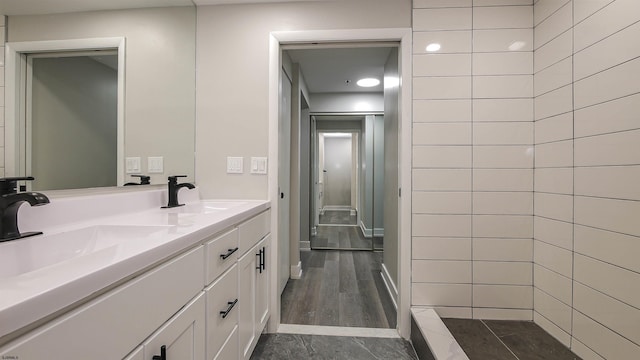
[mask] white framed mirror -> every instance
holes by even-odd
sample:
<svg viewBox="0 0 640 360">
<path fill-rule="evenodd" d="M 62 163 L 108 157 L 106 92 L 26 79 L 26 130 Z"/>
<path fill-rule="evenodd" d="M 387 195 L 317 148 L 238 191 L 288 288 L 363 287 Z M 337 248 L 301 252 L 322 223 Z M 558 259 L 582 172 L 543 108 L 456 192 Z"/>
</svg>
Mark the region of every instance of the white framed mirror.
<svg viewBox="0 0 640 360">
<path fill-rule="evenodd" d="M 38 161 L 28 160 L 29 154 L 37 156 L 32 146 L 27 149 L 28 136 L 34 129 L 27 127 L 27 102 L 18 95 L 27 90 L 26 82 L 22 86 L 17 80 L 29 69 L 27 57 L 48 56 L 53 52 L 114 51 L 117 55 L 117 114 L 116 145 L 110 145 L 108 160 L 116 157 L 115 174 L 107 176 L 115 179 L 115 185 L 119 186 L 140 181 L 131 175 L 141 174 L 150 176 L 152 184 L 166 184 L 168 175 L 187 175 L 186 181 L 193 182 L 195 178 L 195 34 L 196 6 L 170 6 L 165 7 L 38 14 L 9 14 L 6 24 L 7 38 L 5 49 L 6 66 L 5 123 L 5 176 L 32 175 L 36 178 L 33 189 L 40 191 L 68 188 L 72 189 L 111 186 L 113 181 L 75 183 L 67 178 L 62 186 L 38 184 L 38 180 L 43 177 L 31 172 Z M 46 163 L 75 179 L 87 180 L 90 167 L 57 150 L 52 150 L 62 159 L 68 158 L 69 162 Z M 74 139 L 54 136 L 56 132 L 50 131 L 53 143 L 68 143 Z M 87 155 L 100 164 L 99 156 L 95 153 Z M 137 166 L 126 166 L 132 158 Z"/>
</svg>

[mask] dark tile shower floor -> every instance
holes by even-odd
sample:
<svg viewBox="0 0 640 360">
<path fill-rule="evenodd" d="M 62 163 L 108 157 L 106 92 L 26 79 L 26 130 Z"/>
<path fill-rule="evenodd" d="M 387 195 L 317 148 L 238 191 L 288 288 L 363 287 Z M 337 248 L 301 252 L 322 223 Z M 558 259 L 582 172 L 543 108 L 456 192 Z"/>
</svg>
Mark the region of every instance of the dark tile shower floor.
<svg viewBox="0 0 640 360">
<path fill-rule="evenodd" d="M 442 318 L 443 321 L 459 344 L 471 360 L 582 360 L 574 354 L 560 342 L 554 338 L 533 322 L 522 321 L 477 320 Z"/>
</svg>

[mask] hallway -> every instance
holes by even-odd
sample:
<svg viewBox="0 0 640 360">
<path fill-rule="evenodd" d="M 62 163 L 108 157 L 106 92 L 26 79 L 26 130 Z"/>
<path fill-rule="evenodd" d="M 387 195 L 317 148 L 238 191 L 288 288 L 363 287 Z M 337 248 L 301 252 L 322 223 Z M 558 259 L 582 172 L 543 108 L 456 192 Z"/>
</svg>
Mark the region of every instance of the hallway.
<svg viewBox="0 0 640 360">
<path fill-rule="evenodd" d="M 382 253 L 362 251 L 335 251 L 313 250 L 301 252 L 303 271 L 302 278 L 297 280 L 290 279 L 282 295 L 281 312 L 281 323 L 286 324 L 382 328 L 396 328 L 396 313 L 381 276 Z"/>
</svg>

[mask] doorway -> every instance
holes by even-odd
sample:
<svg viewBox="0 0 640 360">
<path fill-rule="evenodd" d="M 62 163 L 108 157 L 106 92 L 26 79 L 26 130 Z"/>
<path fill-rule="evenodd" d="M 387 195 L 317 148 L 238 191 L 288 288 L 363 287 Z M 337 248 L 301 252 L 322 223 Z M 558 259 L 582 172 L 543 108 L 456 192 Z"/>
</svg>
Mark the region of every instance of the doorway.
<svg viewBox="0 0 640 360">
<path fill-rule="evenodd" d="M 392 233 L 395 241 L 390 243 L 396 248 L 386 251 L 390 242 L 385 242 L 384 262 L 388 263 L 390 269 L 385 286 L 392 295 L 392 299 L 397 308 L 397 332 L 403 337 L 409 337 L 410 268 L 410 196 L 404 199 L 399 196 L 401 187 L 410 188 L 411 167 L 410 160 L 411 147 L 410 134 L 411 88 L 402 84 L 411 84 L 411 68 L 410 64 L 411 52 L 411 29 L 377 29 L 373 30 L 305 31 L 271 33 L 270 48 L 270 116 L 270 138 L 276 140 L 270 142 L 270 156 L 273 160 L 278 158 L 280 142 L 278 140 L 278 92 L 281 70 L 283 65 L 282 48 L 284 44 L 318 43 L 323 44 L 339 41 L 341 47 L 350 47 L 354 43 L 344 43 L 352 41 L 369 44 L 373 41 L 399 41 L 399 54 L 396 60 L 397 72 L 389 77 L 389 84 L 395 84 L 398 99 L 395 110 L 396 119 L 385 123 L 396 135 L 396 155 L 398 160 L 385 165 L 385 173 L 393 174 L 398 179 L 397 186 L 385 187 L 385 198 L 397 203 L 395 213 L 391 213 L 397 223 L 397 227 Z M 270 332 L 284 331 L 280 325 L 280 292 L 276 291 L 279 274 L 273 274 L 272 279 Z M 280 182 L 276 178 L 277 170 L 282 164 L 272 161 L 270 165 L 270 199 L 280 198 L 278 187 Z M 276 215 L 272 220 L 272 232 L 276 241 L 273 246 L 283 246 L 277 233 L 278 224 L 288 222 L 288 218 L 283 218 Z M 358 106 L 349 110 L 357 114 L 367 113 L 372 110 Z M 278 262 L 282 259 L 274 251 L 271 256 L 272 262 Z M 304 246 L 302 241 L 295 241 L 292 237 L 291 246 Z M 278 213 L 278 202 L 273 202 L 274 213 Z M 293 170 L 295 166 L 293 159 L 291 165 Z M 310 44 L 312 48 L 318 44 Z M 290 174 L 296 173 L 291 169 Z M 310 106 L 314 106 L 312 99 Z"/>
<path fill-rule="evenodd" d="M 283 138 L 279 143 L 279 156 L 289 153 L 290 175 L 279 178 L 279 211 L 290 211 L 289 220 L 304 209 L 295 200 L 282 202 L 287 196 L 281 190 L 298 188 L 300 193 L 308 192 L 310 207 L 301 217 L 310 217 L 309 227 L 300 229 L 300 239 L 296 239 L 297 231 L 289 231 L 299 224 L 293 223 L 288 226 L 278 223 L 291 245 L 290 260 L 299 257 L 301 273 L 294 277 L 294 263 L 290 263 L 292 271 L 282 293 L 281 322 L 306 325 L 350 326 L 387 329 L 396 327 L 397 317 L 392 297 L 384 280 L 384 255 L 383 251 L 385 172 L 385 107 L 384 78 L 388 62 L 397 68 L 397 60 L 389 59 L 398 56 L 397 43 L 383 43 L 351 48 L 343 46 L 336 48 L 329 45 L 314 49 L 287 48 L 283 53 L 283 74 L 281 84 L 291 84 L 291 91 L 281 85 L 281 104 L 288 104 L 283 98 L 291 98 L 291 111 L 280 109 L 281 119 L 279 134 L 286 133 L 288 128 L 292 129 L 289 138 Z M 285 114 L 303 114 L 295 97 L 306 87 L 309 110 L 309 116 L 281 116 Z M 378 81 L 370 87 L 352 85 L 364 73 Z M 302 168 L 299 154 L 306 153 L 303 148 L 311 149 L 310 168 Z M 332 83 L 326 79 L 327 64 L 331 64 L 331 71 L 348 80 L 339 79 Z M 302 252 L 294 247 L 309 237 L 310 249 Z M 302 172 L 312 171 L 309 182 L 302 182 Z M 309 128 L 309 133 L 303 135 L 298 129 Z M 389 132 L 389 136 L 397 136 L 397 130 Z M 392 159 L 387 156 L 387 160 L 397 163 L 397 159 Z M 280 237 L 281 245 L 288 240 Z M 292 193 L 290 199 L 296 199 L 297 195 Z M 287 256 L 281 256 L 279 261 L 286 260 Z M 289 118 L 290 124 L 281 122 Z"/>
</svg>

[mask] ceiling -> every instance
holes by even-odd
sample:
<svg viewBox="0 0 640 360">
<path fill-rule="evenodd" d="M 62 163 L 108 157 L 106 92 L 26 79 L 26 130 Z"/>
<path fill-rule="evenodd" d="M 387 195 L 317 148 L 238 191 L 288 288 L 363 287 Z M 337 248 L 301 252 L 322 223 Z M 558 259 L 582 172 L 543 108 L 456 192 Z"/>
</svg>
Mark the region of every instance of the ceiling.
<svg viewBox="0 0 640 360">
<path fill-rule="evenodd" d="M 294 63 L 299 63 L 310 93 L 355 92 L 383 92 L 383 84 L 384 66 L 389 55 L 391 48 L 387 47 L 356 47 L 354 48 L 339 48 L 307 49 L 286 50 Z M 363 78 L 376 78 L 381 81 L 380 85 L 368 88 L 358 87 L 356 81 Z"/>
</svg>

